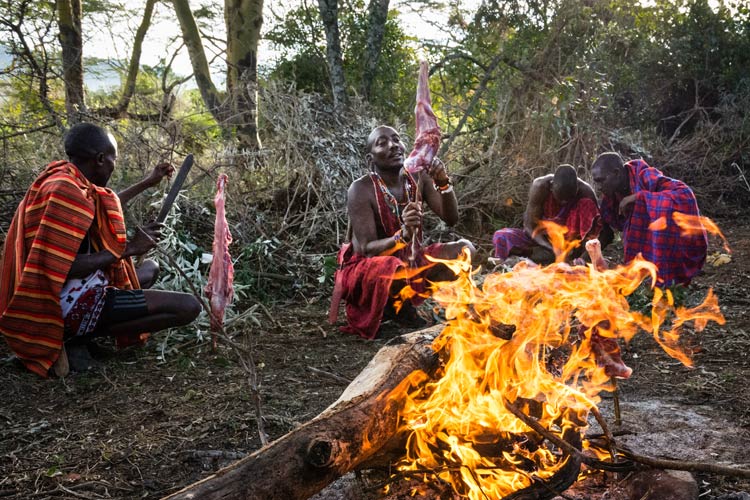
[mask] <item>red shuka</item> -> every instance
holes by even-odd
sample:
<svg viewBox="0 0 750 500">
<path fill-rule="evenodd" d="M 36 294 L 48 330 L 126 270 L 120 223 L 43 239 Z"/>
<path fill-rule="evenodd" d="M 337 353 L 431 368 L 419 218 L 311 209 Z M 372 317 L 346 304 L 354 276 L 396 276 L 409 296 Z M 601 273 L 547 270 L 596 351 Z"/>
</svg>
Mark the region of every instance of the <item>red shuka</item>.
<svg viewBox="0 0 750 500">
<path fill-rule="evenodd" d="M 119 199 L 112 190 L 92 185 L 73 163 L 58 161 L 49 164 L 33 183 L 18 207 L 7 233 L 0 271 L 0 331 L 13 351 L 29 370 L 47 378 L 49 369 L 59 356 L 63 341 L 63 321 L 60 303 L 60 293 L 83 239 L 88 232 L 95 251 L 107 250 L 117 257 L 121 256 L 127 244 L 125 224 Z M 118 261 L 105 270 L 111 286 L 127 289 L 138 288 L 139 284 L 131 259 L 127 258 Z M 134 344 L 146 339 L 140 334 L 118 336 L 118 345 Z"/>
<path fill-rule="evenodd" d="M 338 269 L 335 275 L 335 283 L 329 319 L 332 324 L 337 320 L 340 300 L 345 300 L 347 324 L 340 329 L 344 332 L 358 335 L 367 339 L 373 339 L 377 334 L 387 302 L 391 294 L 391 288 L 394 276 L 399 269 L 408 267 L 409 247 L 403 247 L 387 255 L 368 257 L 354 252 L 351 243 L 345 243 L 340 250 L 338 256 Z M 399 230 L 401 222 L 389 205 L 378 183 L 377 174 L 371 172 L 370 176 L 376 196 L 380 222 L 387 236 L 391 236 Z M 416 305 L 423 301 L 427 284 L 422 271 L 408 279 L 408 284 L 417 294 L 409 300 Z M 429 264 L 425 256 L 436 253 L 441 244 L 434 244 L 419 250 L 415 263 L 418 268 Z M 414 179 L 407 173 L 406 188 L 412 200 L 416 191 Z M 418 232 L 415 238 L 420 237 Z"/>
</svg>

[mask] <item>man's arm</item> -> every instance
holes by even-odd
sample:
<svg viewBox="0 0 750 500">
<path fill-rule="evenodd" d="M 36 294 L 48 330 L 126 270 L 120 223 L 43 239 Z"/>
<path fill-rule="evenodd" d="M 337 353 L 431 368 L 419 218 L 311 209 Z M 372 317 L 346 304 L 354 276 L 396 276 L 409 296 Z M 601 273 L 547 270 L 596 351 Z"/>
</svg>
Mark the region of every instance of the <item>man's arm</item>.
<svg viewBox="0 0 750 500">
<path fill-rule="evenodd" d="M 538 231 L 539 227 L 539 223 L 543 216 L 544 203 L 549 193 L 549 180 L 550 176 L 546 176 L 535 179 L 532 183 L 529 194 L 529 198 L 524 216 L 524 229 L 532 238 L 537 244 L 552 251 L 552 247 L 546 236 L 546 232 L 542 230 Z"/>
<path fill-rule="evenodd" d="M 124 207 L 136 196 L 147 189 L 156 185 L 165 177 L 170 177 L 174 171 L 174 167 L 168 163 L 160 163 L 153 169 L 151 173 L 140 181 L 117 193 L 121 204 Z"/>
<path fill-rule="evenodd" d="M 399 242 L 392 236 L 378 239 L 376 221 L 377 214 L 373 207 L 375 200 L 368 178 L 363 178 L 353 183 L 347 192 L 347 207 L 352 230 L 352 242 L 355 252 L 369 257 L 379 255 L 394 248 Z M 410 240 L 412 235 L 409 231 L 405 238 Z"/>
<path fill-rule="evenodd" d="M 457 223 L 459 218 L 457 198 L 452 185 L 449 185 L 450 179 L 447 173 L 443 162 L 436 158 L 426 171 L 427 175 L 423 175 L 420 171 L 419 179 L 423 200 L 425 200 L 429 208 L 435 213 L 449 226 L 453 226 Z M 435 190 L 435 185 L 447 187 L 444 191 Z"/>
<path fill-rule="evenodd" d="M 135 235 L 127 244 L 122 256 L 118 257 L 106 250 L 101 251 L 90 254 L 78 254 L 72 265 L 68 274 L 68 279 L 75 278 L 82 278 L 89 275 L 97 270 L 106 268 L 121 259 L 144 254 L 156 246 L 156 242 L 161 236 L 161 230 L 162 224 L 153 222 L 142 227 L 138 228 Z"/>
</svg>

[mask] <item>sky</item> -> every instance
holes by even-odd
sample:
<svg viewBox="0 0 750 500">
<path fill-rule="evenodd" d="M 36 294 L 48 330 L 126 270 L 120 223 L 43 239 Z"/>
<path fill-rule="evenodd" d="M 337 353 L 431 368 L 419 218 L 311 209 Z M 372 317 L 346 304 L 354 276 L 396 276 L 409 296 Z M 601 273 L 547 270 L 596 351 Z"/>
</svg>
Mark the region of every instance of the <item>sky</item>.
<svg viewBox="0 0 750 500">
<path fill-rule="evenodd" d="M 84 31 L 89 37 L 84 43 L 84 56 L 125 61 L 129 59 L 134 35 L 141 20 L 143 0 L 121 0 L 125 7 L 138 13 L 133 16 L 122 16 L 116 19 L 93 19 L 84 17 Z M 162 2 L 157 2 L 152 22 L 144 42 L 141 64 L 155 66 L 163 63 L 179 45 L 180 27 L 170 6 Z M 417 14 L 407 7 L 405 0 L 391 0 L 391 9 L 398 9 L 401 13 L 400 20 L 407 33 L 419 32 L 423 38 L 439 39 L 443 34 L 441 30 L 424 23 Z M 292 6 L 300 4 L 301 0 L 265 0 L 264 15 L 269 16 L 273 13 L 282 17 Z M 119 77 L 100 70 L 100 76 L 88 75 L 87 85 L 91 88 L 114 87 L 119 85 Z M 187 51 L 183 48 L 173 62 L 173 71 L 179 75 L 187 75 L 193 73 Z M 260 66 L 272 64 L 279 55 L 272 48 L 269 43 L 261 41 L 258 56 Z M 216 20 L 216 28 L 212 34 L 221 39 L 225 38 L 224 18 L 220 16 Z M 194 10 L 201 5 L 217 5 L 216 0 L 191 0 L 191 6 Z M 216 65 L 215 80 L 218 85 L 224 84 L 221 80 L 224 67 L 219 61 Z M 477 4 L 479 0 L 460 0 L 462 5 L 471 8 Z M 204 47 L 209 53 L 212 49 L 211 45 L 204 43 Z M 265 22 L 263 27 L 267 29 L 269 22 Z M 437 20 L 441 17 L 439 13 L 435 13 Z"/>
</svg>

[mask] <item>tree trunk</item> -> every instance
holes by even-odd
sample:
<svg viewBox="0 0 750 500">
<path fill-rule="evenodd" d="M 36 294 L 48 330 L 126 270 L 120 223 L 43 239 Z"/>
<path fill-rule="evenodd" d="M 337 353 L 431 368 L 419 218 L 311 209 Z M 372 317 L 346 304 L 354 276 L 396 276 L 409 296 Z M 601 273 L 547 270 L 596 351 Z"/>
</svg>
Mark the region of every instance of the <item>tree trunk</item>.
<svg viewBox="0 0 750 500">
<path fill-rule="evenodd" d="M 144 12 L 142 20 L 136 32 L 131 57 L 129 63 L 128 70 L 122 94 L 114 110 L 114 114 L 121 115 L 126 112 L 135 90 L 137 77 L 139 72 L 140 62 L 140 58 L 142 50 L 142 44 L 150 25 L 156 0 L 147 0 L 144 8 Z"/>
<path fill-rule="evenodd" d="M 338 23 L 338 15 L 337 0 L 318 0 L 319 9 L 323 22 L 326 35 L 326 50 L 334 107 L 338 111 L 342 111 L 347 106 L 346 82 L 343 67 L 343 61 Z"/>
<path fill-rule="evenodd" d="M 81 0 L 57 0 L 57 12 L 59 31 L 59 39 L 61 47 L 66 103 L 66 111 L 69 124 L 73 124 L 81 121 L 81 116 L 86 113 L 83 75 L 81 17 Z"/>
<path fill-rule="evenodd" d="M 187 0 L 172 0 L 176 15 L 180 24 L 184 41 L 187 47 L 193 70 L 195 79 L 204 103 L 209 111 L 221 126 L 224 121 L 225 115 L 222 108 L 222 97 L 211 80 L 209 66 L 202 43 L 200 33 Z"/>
<path fill-rule="evenodd" d="M 437 356 L 430 346 L 433 339 L 443 325 L 404 336 L 400 344 L 387 345 L 379 351 L 370 363 L 347 388 L 339 399 L 316 418 L 227 468 L 170 496 L 164 500 L 211 499 L 303 500 L 314 494 L 334 480 L 367 460 L 372 460 L 380 448 L 392 441 L 396 433 L 399 401 L 388 397 L 415 369 L 431 373 L 437 365 Z"/>
<path fill-rule="evenodd" d="M 227 91 L 231 109 L 230 120 L 235 125 L 240 147 L 252 150 L 260 149 L 261 145 L 258 135 L 258 96 L 257 53 L 263 19 L 263 0 L 225 0 L 225 19 L 227 31 Z"/>
<path fill-rule="evenodd" d="M 377 68 L 381 52 L 389 6 L 389 0 L 370 0 L 368 8 L 368 20 L 369 22 L 366 47 L 365 48 L 362 86 L 364 98 L 370 100 L 373 82 L 376 77 Z"/>
</svg>

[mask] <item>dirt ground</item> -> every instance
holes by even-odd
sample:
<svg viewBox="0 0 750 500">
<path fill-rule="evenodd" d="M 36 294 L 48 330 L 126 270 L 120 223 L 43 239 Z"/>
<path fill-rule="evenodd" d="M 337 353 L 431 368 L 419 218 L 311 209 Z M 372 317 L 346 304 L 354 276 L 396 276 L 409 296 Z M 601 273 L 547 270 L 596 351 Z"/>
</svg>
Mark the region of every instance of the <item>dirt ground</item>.
<svg viewBox="0 0 750 500">
<path fill-rule="evenodd" d="M 231 352 L 223 346 L 213 354 L 206 344 L 187 343 L 164 361 L 157 361 L 155 346 L 157 339 L 145 347 L 109 355 L 100 369 L 62 379 L 42 380 L 20 368 L 3 342 L 0 353 L 0 498 L 141 498 L 156 499 L 182 488 L 260 447 L 252 401 L 245 376 Z M 733 219 L 718 221 L 733 249 L 732 262 L 718 267 L 708 265 L 689 290 L 690 297 L 702 297 L 710 286 L 717 292 L 727 325 L 710 324 L 704 333 L 695 336 L 695 368 L 686 368 L 662 352 L 652 339 L 640 334 L 624 351 L 625 362 L 635 370 L 633 376 L 619 385 L 623 402 L 653 400 L 677 407 L 699 406 L 720 420 L 730 422 L 741 431 L 722 443 L 733 457 L 744 457 L 750 442 L 750 362 L 746 353 L 750 340 L 750 255 L 750 221 Z M 262 409 L 271 439 L 275 439 L 313 417 L 334 401 L 388 338 L 400 332 L 392 325 L 385 325 L 381 340 L 366 341 L 339 333 L 336 327 L 326 324 L 327 298 L 299 297 L 298 301 L 268 306 L 278 324 L 268 321 L 245 336 L 253 346 L 261 386 Z M 731 492 L 750 491 L 750 481 L 696 473 L 702 499 L 712 499 Z M 680 456 L 672 449 L 641 450 L 656 456 Z M 713 240 L 711 251 L 721 250 L 720 242 Z"/>
</svg>

